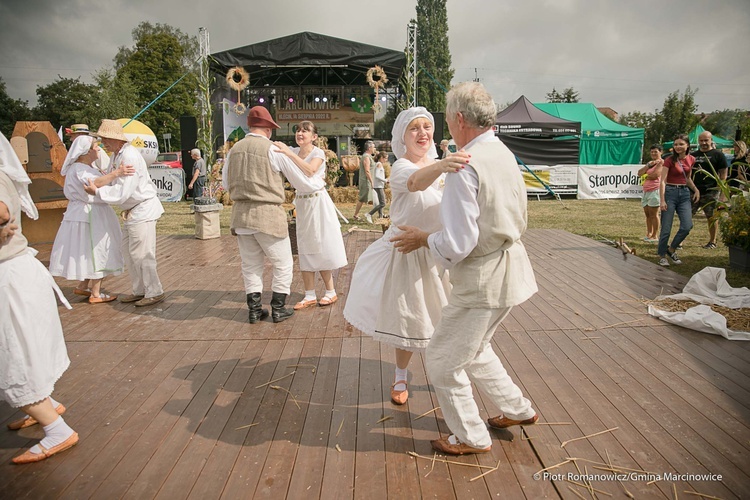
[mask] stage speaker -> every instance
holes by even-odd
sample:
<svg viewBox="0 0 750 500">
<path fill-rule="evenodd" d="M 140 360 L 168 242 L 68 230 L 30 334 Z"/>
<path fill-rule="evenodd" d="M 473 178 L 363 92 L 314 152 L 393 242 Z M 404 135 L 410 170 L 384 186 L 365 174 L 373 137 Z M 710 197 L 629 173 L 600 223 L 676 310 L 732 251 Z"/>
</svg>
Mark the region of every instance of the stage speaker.
<svg viewBox="0 0 750 500">
<path fill-rule="evenodd" d="M 432 113 L 435 121 L 435 128 L 433 136 L 433 140 L 438 148 L 440 143 L 444 137 L 444 130 L 445 120 L 444 113 L 440 112 L 439 113 L 435 112 L 436 113 Z"/>
<path fill-rule="evenodd" d="M 195 163 L 189 152 L 195 147 L 197 140 L 197 119 L 193 116 L 180 116 L 180 123 L 181 157 L 187 185 L 192 177 L 192 170 Z M 192 195 L 188 189 L 187 195 Z"/>
</svg>

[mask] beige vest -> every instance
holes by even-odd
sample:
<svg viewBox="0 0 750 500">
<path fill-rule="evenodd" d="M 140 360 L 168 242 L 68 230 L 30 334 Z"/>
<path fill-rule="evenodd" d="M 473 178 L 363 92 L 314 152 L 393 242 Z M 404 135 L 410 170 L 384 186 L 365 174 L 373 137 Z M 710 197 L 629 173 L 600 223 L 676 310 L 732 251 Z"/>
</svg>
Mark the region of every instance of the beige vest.
<svg viewBox="0 0 750 500">
<path fill-rule="evenodd" d="M 283 181 L 281 173 L 273 171 L 268 156 L 272 141 L 262 137 L 248 135 L 232 148 L 229 156 L 228 183 L 230 196 L 234 203 L 232 208 L 231 229 L 241 228 L 254 230 L 280 238 L 288 237 L 287 215 L 281 205 L 285 200 Z"/>
<path fill-rule="evenodd" d="M 537 290 L 534 274 L 524 246 L 520 240 L 527 227 L 527 196 L 524 181 L 513 155 L 502 142 L 482 142 L 470 147 L 471 165 L 477 173 L 479 182 L 477 199 L 480 211 L 478 220 L 479 236 L 477 245 L 469 255 L 451 269 L 450 276 L 453 287 L 449 303 L 464 308 L 500 308 L 509 307 L 522 303 L 534 294 Z"/>
</svg>

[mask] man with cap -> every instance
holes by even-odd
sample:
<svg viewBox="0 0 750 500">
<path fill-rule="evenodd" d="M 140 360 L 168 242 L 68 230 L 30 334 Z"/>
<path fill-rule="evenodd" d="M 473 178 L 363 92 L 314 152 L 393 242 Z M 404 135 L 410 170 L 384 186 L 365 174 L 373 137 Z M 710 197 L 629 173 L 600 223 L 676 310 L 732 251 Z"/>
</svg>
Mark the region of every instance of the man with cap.
<svg viewBox="0 0 750 500">
<path fill-rule="evenodd" d="M 282 175 L 296 168 L 286 155 L 273 153 L 278 149 L 270 140 L 273 130 L 279 127 L 264 106 L 255 106 L 250 109 L 248 116 L 249 133 L 231 148 L 223 168 L 223 184 L 233 201 L 231 223 L 232 234 L 237 234 L 250 323 L 256 323 L 269 315 L 268 310 L 262 308 L 261 299 L 263 288 L 262 276 L 264 267 L 264 256 L 270 260 L 273 268 L 271 309 L 272 321 L 278 323 L 292 316 L 294 310 L 285 307 L 293 276 L 293 261 L 286 213 L 282 206 L 285 201 L 284 181 Z"/>
<path fill-rule="evenodd" d="M 72 143 L 77 137 L 85 135 L 92 135 L 87 124 L 74 124 L 69 128 L 64 129 L 69 136 Z M 98 159 L 94 162 L 93 166 L 103 172 L 108 172 L 110 161 L 108 154 L 100 148 L 98 151 Z"/>
<path fill-rule="evenodd" d="M 132 145 L 124 134 L 123 128 L 119 121 L 104 119 L 96 135 L 112 155 L 111 166 L 113 170 L 123 165 L 132 165 L 135 169 L 135 176 L 119 177 L 113 184 L 97 188 L 93 183 L 87 184 L 84 190 L 111 205 L 119 205 L 123 211 L 121 215 L 124 221 L 124 228 L 122 241 L 123 255 L 131 279 L 133 294 L 119 297 L 121 302 L 132 303 L 139 307 L 152 305 L 162 301 L 165 297 L 157 272 L 156 251 L 156 222 L 164 211 L 148 172 L 146 164 L 138 150 Z"/>
</svg>

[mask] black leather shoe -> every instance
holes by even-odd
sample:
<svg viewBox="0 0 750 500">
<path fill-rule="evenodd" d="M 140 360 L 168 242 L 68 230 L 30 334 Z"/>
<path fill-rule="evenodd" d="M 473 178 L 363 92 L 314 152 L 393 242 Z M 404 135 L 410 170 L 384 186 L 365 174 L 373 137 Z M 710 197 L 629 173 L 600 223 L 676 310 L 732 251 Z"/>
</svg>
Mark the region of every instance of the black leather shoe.
<svg viewBox="0 0 750 500">
<path fill-rule="evenodd" d="M 252 324 L 256 323 L 264 318 L 268 317 L 269 313 L 267 309 L 263 309 L 261 305 L 261 292 L 255 292 L 257 293 L 246 294 L 248 309 L 249 307 L 249 322 Z"/>
<path fill-rule="evenodd" d="M 271 302 L 271 306 L 272 310 L 271 315 L 274 323 L 282 322 L 292 316 L 294 313 L 293 309 L 284 307 L 286 302 L 287 294 L 273 292 Z"/>
</svg>

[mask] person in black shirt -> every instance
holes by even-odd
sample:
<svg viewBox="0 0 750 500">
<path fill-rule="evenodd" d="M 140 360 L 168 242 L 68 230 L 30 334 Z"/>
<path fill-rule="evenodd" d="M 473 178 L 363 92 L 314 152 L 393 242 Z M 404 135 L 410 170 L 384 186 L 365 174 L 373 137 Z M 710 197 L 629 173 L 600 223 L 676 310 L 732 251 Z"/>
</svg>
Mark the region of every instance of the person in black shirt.
<svg viewBox="0 0 750 500">
<path fill-rule="evenodd" d="M 692 207 L 693 215 L 701 208 L 707 217 L 709 232 L 709 242 L 702 247 L 709 249 L 716 248 L 716 242 L 718 226 L 718 220 L 713 219 L 715 205 L 719 198 L 716 180 L 705 173 L 716 174 L 721 180 L 727 180 L 728 166 L 724 154 L 713 147 L 712 132 L 704 131 L 698 136 L 699 150 L 690 153 L 696 158 L 693 174 L 693 181 L 700 193 L 700 199 Z"/>
</svg>

